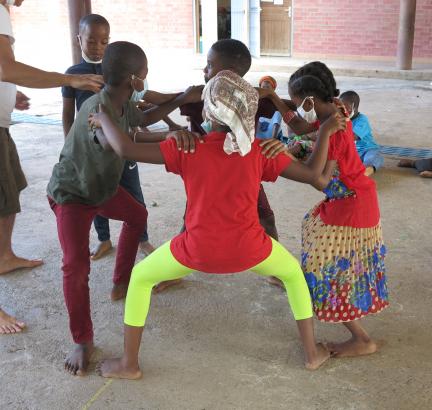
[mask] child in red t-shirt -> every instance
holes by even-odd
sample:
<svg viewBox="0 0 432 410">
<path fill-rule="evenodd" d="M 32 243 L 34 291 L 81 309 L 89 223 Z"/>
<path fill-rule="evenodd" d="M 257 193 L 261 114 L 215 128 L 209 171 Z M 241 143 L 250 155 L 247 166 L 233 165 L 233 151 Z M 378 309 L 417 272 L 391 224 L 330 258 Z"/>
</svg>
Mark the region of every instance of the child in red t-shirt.
<svg viewBox="0 0 432 410">
<path fill-rule="evenodd" d="M 261 181 L 275 181 L 279 175 L 296 181 L 313 184 L 324 168 L 328 146 L 329 135 L 345 127 L 345 119 L 337 112 L 321 125 L 316 149 L 308 165 L 294 161 L 289 155 L 279 154 L 273 159 L 267 158 L 272 154 L 258 140 L 254 140 L 254 118 L 258 101 L 258 92 L 239 76 L 230 71 L 222 71 L 208 83 L 203 93 L 206 122 L 211 130 L 207 135 L 204 143 L 198 144 L 194 154 L 184 155 L 173 143 L 146 144 L 145 148 L 133 142 L 102 112 L 91 117 L 92 126 L 100 126 L 108 142 L 119 155 L 149 163 L 165 164 L 167 171 L 180 175 L 184 181 L 187 197 L 186 229 L 172 240 L 163 245 L 134 268 L 125 305 L 125 350 L 123 358 L 104 361 L 101 367 L 103 377 L 138 378 L 142 375 L 138 363 L 138 354 L 143 328 L 149 307 L 152 288 L 162 280 L 181 278 L 197 270 L 212 273 L 228 273 L 250 270 L 265 276 L 275 275 L 284 283 L 305 350 L 306 364 L 307 369 L 316 369 L 329 358 L 329 352 L 320 344 L 316 344 L 313 333 L 312 310 L 307 285 L 298 262 L 282 245 L 268 236 L 259 222 L 256 205 Z"/>
<path fill-rule="evenodd" d="M 383 242 L 375 181 L 364 175 L 365 168 L 358 156 L 353 137 L 352 125 L 349 121 L 346 129 L 333 135 L 330 140 L 327 163 L 323 173 L 314 186 L 326 194 L 326 198 L 314 207 L 304 218 L 302 230 L 302 265 L 312 298 L 315 313 L 320 321 L 338 323 L 342 322 L 352 335 L 351 339 L 344 343 L 328 344 L 329 349 L 337 356 L 354 356 L 374 353 L 377 347 L 361 325 L 359 319 L 371 313 L 377 313 L 389 305 L 384 262 L 386 248 Z M 311 122 L 321 122 L 339 110 L 333 100 L 339 94 L 332 72 L 322 63 L 315 61 L 301 68 L 291 76 L 289 83 L 289 91 L 304 118 Z"/>
</svg>

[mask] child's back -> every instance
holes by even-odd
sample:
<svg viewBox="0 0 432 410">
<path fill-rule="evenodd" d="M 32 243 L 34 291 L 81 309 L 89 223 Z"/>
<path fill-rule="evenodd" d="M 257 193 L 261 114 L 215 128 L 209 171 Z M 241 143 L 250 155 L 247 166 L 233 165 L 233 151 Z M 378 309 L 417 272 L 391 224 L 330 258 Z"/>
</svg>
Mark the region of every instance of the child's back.
<svg viewBox="0 0 432 410">
<path fill-rule="evenodd" d="M 365 168 L 357 152 L 354 142 L 352 127 L 348 122 L 346 130 L 338 132 L 331 137 L 328 154 L 328 160 L 333 160 L 337 162 L 337 175 L 336 180 L 340 180 L 348 190 L 345 194 L 345 198 L 334 201 L 326 201 L 321 204 L 320 209 L 321 218 L 325 223 L 333 225 L 358 227 L 360 228 L 374 226 L 379 223 L 379 209 L 376 191 L 376 184 L 372 179 L 364 175 Z"/>
<path fill-rule="evenodd" d="M 365 114 L 358 113 L 358 115 L 352 119 L 352 125 L 353 131 L 356 137 L 355 144 L 358 152 L 361 157 L 369 150 L 374 149 L 378 149 L 379 147 L 375 141 L 373 136 L 372 131 L 368 118 Z"/>
<path fill-rule="evenodd" d="M 220 132 L 212 132 L 206 136 L 206 143 L 197 145 L 195 155 L 185 154 L 179 151 L 174 141 L 170 140 L 161 144 L 168 171 L 181 175 L 184 181 L 188 198 L 188 203 L 185 221 L 186 232 L 174 238 L 171 245 L 173 252 L 180 262 L 188 266 L 192 266 L 204 272 L 236 272 L 244 270 L 264 259 L 271 252 L 271 241 L 260 224 L 256 206 L 261 181 L 274 182 L 291 161 L 291 157 L 280 155 L 274 159 L 268 159 L 260 153 L 259 140 L 255 140 L 249 153 L 243 157 L 236 153 L 229 155 L 223 150 L 226 133 Z"/>
</svg>

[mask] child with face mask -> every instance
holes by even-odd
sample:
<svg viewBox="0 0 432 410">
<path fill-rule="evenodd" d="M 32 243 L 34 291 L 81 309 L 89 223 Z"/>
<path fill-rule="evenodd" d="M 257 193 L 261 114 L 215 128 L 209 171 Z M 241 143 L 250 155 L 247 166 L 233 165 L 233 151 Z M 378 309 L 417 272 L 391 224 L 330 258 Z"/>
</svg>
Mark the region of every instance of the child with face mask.
<svg viewBox="0 0 432 410">
<path fill-rule="evenodd" d="M 107 360 L 103 362 L 100 369 L 103 376 L 134 379 L 140 378 L 142 374 L 138 364 L 138 354 L 143 329 L 150 304 L 152 289 L 159 281 L 184 277 L 196 270 L 211 273 L 226 273 L 250 270 L 264 276 L 275 275 L 284 283 L 305 351 L 306 367 L 311 370 L 320 367 L 329 357 L 328 351 L 314 340 L 312 313 L 307 286 L 298 263 L 281 244 L 269 237 L 260 224 L 256 206 L 257 197 L 261 181 L 274 182 L 279 176 L 305 183 L 315 183 L 315 177 L 321 174 L 326 160 L 329 135 L 346 126 L 345 120 L 337 112 L 322 123 L 316 149 L 308 165 L 293 160 L 288 154 L 281 153 L 272 159 L 268 157 L 270 151 L 263 147 L 264 143 L 255 139 L 255 116 L 258 104 L 258 93 L 252 86 L 232 71 L 224 70 L 209 80 L 203 92 L 204 104 L 204 118 L 211 127 L 208 134 L 193 155 L 184 155 L 171 143 L 151 144 L 147 148 L 131 142 L 104 112 L 103 107 L 99 113 L 91 115 L 91 124 L 100 128 L 117 154 L 148 163 L 165 164 L 167 171 L 181 176 L 187 191 L 186 230 L 162 246 L 134 268 L 125 304 L 125 351 L 122 359 Z"/>
<path fill-rule="evenodd" d="M 374 140 L 371 127 L 367 116 L 358 111 L 359 107 L 360 99 L 359 95 L 353 91 L 346 91 L 340 95 L 340 99 L 349 113 L 353 129 L 357 151 L 362 161 L 366 168 L 365 175 L 370 176 L 383 166 L 384 162 L 384 158 L 380 153 L 378 144 Z"/>
<path fill-rule="evenodd" d="M 88 120 L 89 113 L 95 113 L 101 103 L 105 105 L 111 119 L 128 135 L 131 127 L 146 126 L 153 123 L 182 104 L 198 100 L 202 92 L 200 88 L 191 88 L 171 101 L 145 112 L 140 111 L 130 99 L 134 89 L 140 92 L 144 87 L 143 82 L 147 75 L 147 59 L 143 50 L 136 45 L 128 42 L 116 42 L 107 46 L 102 64 L 104 83 L 104 88 L 84 102 L 66 139 L 58 163 L 54 166 L 47 190 L 50 205 L 56 217 L 58 234 L 63 253 L 63 287 L 66 305 L 69 315 L 69 324 L 75 347 L 65 362 L 65 369 L 73 374 L 85 374 L 93 348 L 93 329 L 90 311 L 90 298 L 88 282 L 90 271 L 89 236 L 92 221 L 97 214 L 123 222 L 118 242 L 111 295 L 113 300 L 125 297 L 141 236 L 147 225 L 147 211 L 144 205 L 131 196 L 119 183 L 124 172 L 125 160 L 104 145 L 104 140 L 99 138 L 97 132 L 89 127 Z M 167 132 L 145 134 L 139 133 L 133 136 L 133 140 L 143 142 L 164 140 L 173 134 Z M 176 132 L 186 134 L 185 130 Z M 183 137 L 175 133 L 174 137 Z"/>
<path fill-rule="evenodd" d="M 348 120 L 346 130 L 337 132 L 330 139 L 327 162 L 324 171 L 314 186 L 325 193 L 326 198 L 305 215 L 302 228 L 302 266 L 309 288 L 316 316 L 321 322 L 342 323 L 351 333 L 351 339 L 343 343 L 331 343 L 327 346 L 333 354 L 340 357 L 371 354 L 377 350 L 377 346 L 360 323 L 360 318 L 379 312 L 389 305 L 384 261 L 386 254 L 386 248 L 383 242 L 378 201 L 375 182 L 365 175 L 365 168 L 356 151 L 352 128 L 352 123 Z M 299 111 L 307 121 L 320 123 L 339 109 L 333 102 L 339 93 L 332 73 L 323 63 L 314 62 L 292 75 L 289 82 L 289 92 Z"/>
<path fill-rule="evenodd" d="M 65 72 L 68 74 L 102 74 L 102 60 L 105 50 L 109 43 L 110 25 L 104 17 L 96 14 L 90 14 L 80 19 L 78 41 L 82 51 L 82 61 L 78 64 L 71 67 Z M 77 113 L 85 101 L 95 93 L 88 91 L 83 91 L 69 87 L 62 87 L 63 109 L 62 116 L 64 136 L 67 137 L 75 118 L 75 108 Z M 110 237 L 109 219 L 96 215 L 94 222 L 99 242 L 91 252 L 91 260 L 97 260 L 106 255 L 113 247 Z M 145 206 L 144 198 L 142 192 L 137 164 L 132 161 L 126 161 L 120 184 L 139 202 Z M 137 78 L 134 82 L 136 86 L 131 96 L 131 100 L 140 106 L 144 97 L 148 100 L 160 105 L 175 98 L 178 94 L 162 94 L 149 90 L 146 79 L 141 81 Z M 155 249 L 149 241 L 147 227 L 141 235 L 140 248 L 146 256 Z M 164 116 L 171 130 L 182 128 L 171 121 L 168 117 Z M 147 110 L 155 105 L 149 105 Z"/>
</svg>

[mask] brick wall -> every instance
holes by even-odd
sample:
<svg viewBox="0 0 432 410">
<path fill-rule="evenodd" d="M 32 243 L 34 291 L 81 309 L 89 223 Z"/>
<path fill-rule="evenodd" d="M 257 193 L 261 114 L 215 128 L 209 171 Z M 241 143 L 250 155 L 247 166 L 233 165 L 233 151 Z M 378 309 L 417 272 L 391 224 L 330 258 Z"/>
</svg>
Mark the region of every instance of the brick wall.
<svg viewBox="0 0 432 410">
<path fill-rule="evenodd" d="M 92 0 L 92 11 L 107 18 L 111 26 L 111 41 L 124 40 L 135 42 L 145 50 L 154 49 L 194 49 L 192 0 L 161 1 L 157 0 L 124 0 L 118 1 Z M 71 57 L 67 0 L 46 1 L 42 0 L 26 0 L 20 8 L 12 7 L 11 12 L 14 30 L 17 41 L 16 54 L 18 58 L 42 68 L 50 68 L 54 70 L 65 70 L 65 61 L 70 62 Z"/>
<path fill-rule="evenodd" d="M 399 17 L 399 8 L 400 0 L 346 0 L 342 1 L 334 0 L 294 0 L 294 26 L 293 55 L 308 54 L 320 54 L 340 56 L 368 56 L 391 57 L 396 56 Z M 416 27 L 414 49 L 414 57 L 432 58 L 432 0 L 417 0 Z"/>
<path fill-rule="evenodd" d="M 294 28 L 293 55 L 355 56 L 394 58 L 396 54 L 399 14 L 399 0 L 294 0 Z M 111 23 L 111 40 L 127 40 L 135 42 L 145 49 L 194 49 L 192 0 L 161 1 L 157 0 L 125 0 L 117 1 L 93 0 L 93 12 L 104 15 Z M 42 0 L 26 0 L 21 8 L 12 8 L 14 28 L 18 42 L 17 57 L 43 68 L 62 69 L 65 61 L 70 60 L 69 30 L 67 12 L 67 0 L 46 1 Z M 432 59 L 432 0 L 417 0 L 416 28 L 414 50 L 414 57 Z M 52 63 L 54 53 L 59 66 Z"/>
</svg>

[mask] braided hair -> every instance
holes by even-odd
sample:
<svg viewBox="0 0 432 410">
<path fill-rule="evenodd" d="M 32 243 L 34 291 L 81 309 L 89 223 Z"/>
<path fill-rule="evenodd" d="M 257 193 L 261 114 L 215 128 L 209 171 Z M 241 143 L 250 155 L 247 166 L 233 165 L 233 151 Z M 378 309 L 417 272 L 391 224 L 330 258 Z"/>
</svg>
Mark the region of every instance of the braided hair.
<svg viewBox="0 0 432 410">
<path fill-rule="evenodd" d="M 313 76 L 319 79 L 326 89 L 329 97 L 324 100 L 329 102 L 333 101 L 333 98 L 339 96 L 340 91 L 336 86 L 336 82 L 332 72 L 330 70 L 324 63 L 318 61 L 314 61 L 305 65 L 292 74 L 289 81 L 289 87 L 292 88 L 292 84 L 301 77 L 306 76 Z"/>
<path fill-rule="evenodd" d="M 317 77 L 312 75 L 305 75 L 298 78 L 293 81 L 290 80 L 290 93 L 303 99 L 309 96 L 314 96 L 325 102 L 329 103 L 333 102 L 334 95 L 329 91 L 327 86 Z"/>
</svg>

